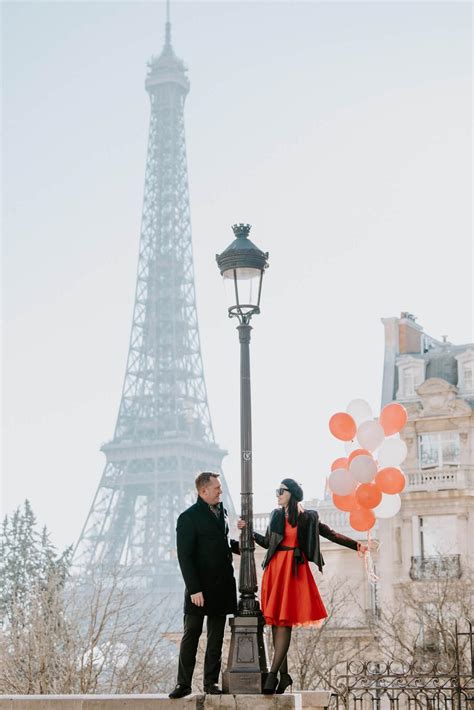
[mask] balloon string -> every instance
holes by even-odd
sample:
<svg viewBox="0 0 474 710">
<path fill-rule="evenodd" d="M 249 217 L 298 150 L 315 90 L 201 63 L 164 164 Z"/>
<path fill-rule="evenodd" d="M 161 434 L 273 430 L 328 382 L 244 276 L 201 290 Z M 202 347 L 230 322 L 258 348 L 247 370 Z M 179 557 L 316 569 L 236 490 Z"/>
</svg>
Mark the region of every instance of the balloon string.
<svg viewBox="0 0 474 710">
<path fill-rule="evenodd" d="M 368 531 L 367 547 L 367 551 L 364 552 L 364 560 L 365 568 L 368 580 L 370 584 L 375 585 L 379 578 L 375 572 L 375 565 L 372 556 L 371 552 L 371 548 L 372 540 L 370 531 Z M 378 550 L 380 545 L 377 545 L 377 550 Z"/>
</svg>

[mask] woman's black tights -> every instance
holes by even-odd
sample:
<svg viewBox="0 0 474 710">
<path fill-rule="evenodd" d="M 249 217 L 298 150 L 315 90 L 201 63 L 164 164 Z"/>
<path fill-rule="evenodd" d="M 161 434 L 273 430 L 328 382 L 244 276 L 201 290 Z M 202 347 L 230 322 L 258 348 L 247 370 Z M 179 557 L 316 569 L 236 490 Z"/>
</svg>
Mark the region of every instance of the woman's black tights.
<svg viewBox="0 0 474 710">
<path fill-rule="evenodd" d="M 272 626 L 272 633 L 274 650 L 274 654 L 270 672 L 276 673 L 279 671 L 282 673 L 288 673 L 287 654 L 290 646 L 292 627 L 290 626 Z"/>
</svg>

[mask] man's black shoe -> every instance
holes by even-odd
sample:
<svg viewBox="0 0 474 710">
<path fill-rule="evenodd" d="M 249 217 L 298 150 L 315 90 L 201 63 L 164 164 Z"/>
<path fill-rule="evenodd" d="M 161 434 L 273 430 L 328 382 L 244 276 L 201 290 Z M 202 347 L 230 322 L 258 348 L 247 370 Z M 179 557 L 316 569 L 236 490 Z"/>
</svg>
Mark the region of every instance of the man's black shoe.
<svg viewBox="0 0 474 710">
<path fill-rule="evenodd" d="M 211 685 L 206 685 L 204 686 L 204 690 L 206 694 L 217 695 L 223 694 L 222 693 L 217 684 L 209 684 Z"/>
<path fill-rule="evenodd" d="M 173 691 L 169 693 L 169 698 L 176 699 L 184 697 L 192 693 L 192 688 L 188 686 L 181 684 L 177 684 Z"/>
</svg>

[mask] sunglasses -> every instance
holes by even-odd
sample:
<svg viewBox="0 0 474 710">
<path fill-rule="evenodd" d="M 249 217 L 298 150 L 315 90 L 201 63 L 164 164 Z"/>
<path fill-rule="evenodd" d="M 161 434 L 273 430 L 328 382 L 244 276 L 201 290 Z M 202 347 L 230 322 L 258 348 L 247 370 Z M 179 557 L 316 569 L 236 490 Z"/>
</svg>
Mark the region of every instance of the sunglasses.
<svg viewBox="0 0 474 710">
<path fill-rule="evenodd" d="M 289 489 L 283 487 L 279 487 L 281 488 L 276 489 L 276 495 L 279 496 L 283 495 L 284 492 L 289 492 Z"/>
</svg>

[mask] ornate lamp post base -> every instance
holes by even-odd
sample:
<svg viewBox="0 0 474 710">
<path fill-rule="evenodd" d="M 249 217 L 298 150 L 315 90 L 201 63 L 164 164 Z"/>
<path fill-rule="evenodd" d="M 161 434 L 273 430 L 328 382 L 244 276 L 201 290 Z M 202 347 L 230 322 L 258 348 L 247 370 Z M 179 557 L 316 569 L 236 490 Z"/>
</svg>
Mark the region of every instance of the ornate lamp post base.
<svg viewBox="0 0 474 710">
<path fill-rule="evenodd" d="M 267 672 L 266 657 L 263 633 L 264 621 L 262 614 L 255 616 L 237 616 L 229 620 L 231 631 L 231 640 L 227 668 L 223 674 L 223 689 L 225 693 L 234 694 L 258 694 L 262 692 L 262 688 Z"/>
</svg>

